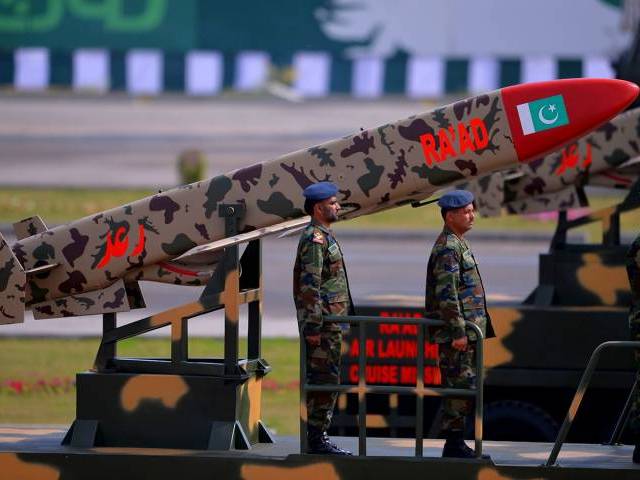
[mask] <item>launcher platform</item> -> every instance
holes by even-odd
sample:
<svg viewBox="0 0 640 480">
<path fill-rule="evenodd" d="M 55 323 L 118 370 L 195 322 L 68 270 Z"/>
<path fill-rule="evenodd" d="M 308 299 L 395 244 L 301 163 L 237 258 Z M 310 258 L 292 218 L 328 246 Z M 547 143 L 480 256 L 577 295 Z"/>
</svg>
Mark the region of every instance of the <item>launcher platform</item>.
<svg viewBox="0 0 640 480">
<path fill-rule="evenodd" d="M 67 427 L 27 426 L 1 426 L 0 431 L 0 470 L 2 478 L 15 479 L 63 480 L 85 478 L 100 480 L 152 478 L 156 480 L 183 478 L 194 480 L 215 478 L 252 480 L 257 479 L 289 480 L 298 479 L 307 480 L 417 478 L 446 479 L 572 479 L 640 479 L 640 466 L 631 463 L 632 447 L 577 444 L 566 444 L 560 454 L 557 465 L 552 467 L 542 466 L 551 452 L 552 444 L 484 441 L 484 451 L 492 456 L 494 463 L 471 460 L 440 459 L 443 440 L 424 440 L 424 458 L 413 457 L 415 445 L 413 439 L 391 439 L 369 438 L 367 444 L 368 457 L 330 457 L 300 454 L 297 437 L 278 437 L 275 444 L 259 444 L 247 451 L 234 450 L 226 451 L 100 447 L 77 448 L 60 445 Z M 357 451 L 357 438 L 333 438 L 340 446 Z"/>
</svg>

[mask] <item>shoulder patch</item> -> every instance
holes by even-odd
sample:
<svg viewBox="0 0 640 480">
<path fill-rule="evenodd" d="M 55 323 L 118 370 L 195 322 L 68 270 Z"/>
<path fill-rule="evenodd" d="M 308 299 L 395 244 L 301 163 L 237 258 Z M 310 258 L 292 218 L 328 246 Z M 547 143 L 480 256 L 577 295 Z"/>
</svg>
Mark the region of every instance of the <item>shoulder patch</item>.
<svg viewBox="0 0 640 480">
<path fill-rule="evenodd" d="M 321 232 L 316 230 L 313 234 L 312 239 L 313 242 L 321 244 L 324 244 L 324 236 Z"/>
</svg>

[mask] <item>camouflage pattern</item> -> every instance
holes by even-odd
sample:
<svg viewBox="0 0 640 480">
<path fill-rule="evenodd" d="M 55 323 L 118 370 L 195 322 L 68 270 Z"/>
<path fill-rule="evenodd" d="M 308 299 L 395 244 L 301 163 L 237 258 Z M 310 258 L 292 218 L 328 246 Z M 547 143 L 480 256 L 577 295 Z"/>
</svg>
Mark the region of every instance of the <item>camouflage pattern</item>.
<svg viewBox="0 0 640 480">
<path fill-rule="evenodd" d="M 470 191 L 473 193 L 475 200 L 475 205 L 478 212 L 485 217 L 492 217 L 501 215 L 504 204 L 504 194 L 505 172 L 497 172 L 487 175 L 479 179 L 458 185 L 457 188 Z"/>
<path fill-rule="evenodd" d="M 340 372 L 342 337 L 342 331 L 325 331 L 320 334 L 321 342 L 319 346 L 312 346 L 307 343 L 307 356 L 306 360 L 307 382 L 311 384 L 330 385 L 340 385 Z M 335 406 L 338 396 L 338 392 L 307 392 L 307 421 L 308 425 L 325 432 L 329 429 Z"/>
<path fill-rule="evenodd" d="M 89 292 L 78 295 L 72 295 L 57 300 L 53 300 L 32 305 L 33 314 L 35 319 L 42 319 L 75 316 L 77 311 L 81 311 L 86 315 L 92 315 L 105 313 L 129 311 L 131 309 L 125 285 L 122 279 L 120 279 L 105 289 L 99 291 Z"/>
<path fill-rule="evenodd" d="M 466 350 L 461 352 L 452 348 L 450 343 L 441 343 L 439 347 L 439 356 L 440 368 L 445 387 L 452 388 L 476 388 L 476 349 L 474 343 L 469 343 Z M 461 398 L 445 397 L 443 401 L 443 413 L 441 425 L 442 431 L 465 430 L 465 418 L 473 412 L 474 401 L 469 398 Z"/>
<path fill-rule="evenodd" d="M 12 255 L 10 247 L 0 233 L 0 290 L 2 302 L 0 302 L 0 323 L 14 323 L 22 321 L 25 301 L 25 288 L 26 276 L 24 272 L 21 268 L 16 258 Z"/>
<path fill-rule="evenodd" d="M 425 299 L 425 309 L 427 317 L 439 319 L 447 322 L 447 326 L 436 329 L 433 338 L 438 343 L 447 343 L 465 336 L 465 321 L 469 321 L 478 325 L 486 338 L 495 336 L 486 304 L 485 293 L 475 258 L 472 253 L 466 240 L 457 236 L 451 231 L 446 226 L 435 242 L 428 262 Z M 468 335 L 469 339 L 473 341 L 477 340 L 475 333 L 469 330 Z"/>
<path fill-rule="evenodd" d="M 631 245 L 627 254 L 627 270 L 632 297 L 631 305 L 629 313 L 629 327 L 631 340 L 636 341 L 640 341 L 640 234 Z M 636 443 L 640 442 L 640 389 L 636 389 L 631 408 L 628 424 Z M 635 350 L 635 358 L 637 371 L 637 375 L 640 375 L 640 350 Z"/>
<path fill-rule="evenodd" d="M 42 219 L 38 216 L 34 216 L 22 220 L 13 224 L 13 229 L 15 233 L 18 240 L 24 239 L 36 234 L 45 232 L 48 229 Z"/>
<path fill-rule="evenodd" d="M 491 462 L 442 460 L 438 458 L 418 459 L 414 457 L 410 442 L 379 438 L 369 439 L 371 451 L 384 451 L 385 455 L 373 455 L 366 458 L 344 461 L 321 455 L 298 455 L 297 448 L 289 439 L 269 447 L 227 454 L 202 452 L 198 450 L 129 448 L 107 449 L 103 448 L 85 449 L 80 453 L 70 453 L 68 447 L 59 446 L 61 434 L 54 428 L 0 427 L 0 469 L 7 479 L 70 480 L 88 478 L 103 480 L 115 478 L 126 480 L 141 478 L 139 472 L 145 471 L 145 478 L 157 480 L 172 480 L 185 477 L 191 480 L 209 480 L 213 475 L 228 480 L 386 480 L 390 478 L 432 478 L 452 480 L 608 480 L 612 478 L 631 479 L 637 477 L 637 470 L 623 460 L 619 449 L 600 445 L 565 444 L 560 464 L 545 468 L 542 462 L 549 454 L 549 444 L 531 444 L 504 442 L 496 442 L 485 446 L 488 451 L 502 460 L 497 466 Z M 439 454 L 438 441 L 426 441 L 425 458 Z"/>
<path fill-rule="evenodd" d="M 107 288 L 121 278 L 128 285 L 144 279 L 187 285 L 203 285 L 209 278 L 201 273 L 212 271 L 213 263 L 205 261 L 199 269 L 177 265 L 172 260 L 195 247 L 219 240 L 225 236 L 224 219 L 217 214 L 221 204 L 243 203 L 247 208 L 239 230 L 247 232 L 303 216 L 303 189 L 312 183 L 327 180 L 339 185 L 338 199 L 343 208 L 342 218 L 351 218 L 387 209 L 426 198 L 438 190 L 460 181 L 510 167 L 557 147 L 613 116 L 637 95 L 637 89 L 630 89 L 626 81 L 600 80 L 599 92 L 605 85 L 614 106 L 601 105 L 587 121 L 576 119 L 577 131 L 550 130 L 522 140 L 518 145 L 527 144 L 526 149 L 516 149 L 514 138 L 521 134 L 511 128 L 507 113 L 515 116 L 515 105 L 505 104 L 506 88 L 477 96 L 402 120 L 366 130 L 206 180 L 177 188 L 21 239 L 12 246 L 13 253 L 27 275 L 26 306 Z M 581 80 L 566 80 L 539 84 L 509 87 L 509 94 L 533 100 L 549 88 L 562 92 Z M 23 322 L 23 316 L 0 316 L 0 323 Z M 31 269 L 45 265 L 55 266 L 45 273 L 29 274 Z M 8 293 L 0 290 L 0 303 L 4 303 Z M 84 309 L 80 308 L 70 313 L 82 316 Z"/>
<path fill-rule="evenodd" d="M 629 190 L 632 186 L 640 177 L 640 157 L 637 157 L 626 162 L 614 169 L 610 169 L 593 176 L 592 175 L 589 181 L 589 185 L 614 189 L 620 189 Z"/>
<path fill-rule="evenodd" d="M 340 383 L 340 373 L 342 338 L 342 328 L 339 323 L 323 321 L 323 315 L 344 315 L 352 313 L 352 304 L 342 252 L 331 230 L 313 222 L 302 232 L 298 247 L 293 277 L 293 294 L 301 336 L 320 335 L 320 346 L 307 345 L 306 371 L 308 383 L 336 385 Z M 307 423 L 325 432 L 329 428 L 338 393 L 325 392 L 308 392 L 307 397 Z"/>
<path fill-rule="evenodd" d="M 441 375 L 446 386 L 452 387 L 469 388 L 473 386 L 476 374 L 475 349 L 473 342 L 478 340 L 475 332 L 465 330 L 465 321 L 470 321 L 479 326 L 484 336 L 495 336 L 486 304 L 485 293 L 476 261 L 466 240 L 456 235 L 446 226 L 435 242 L 428 262 L 425 301 L 425 313 L 428 318 L 442 319 L 448 324 L 444 327 L 435 329 L 433 336 L 434 341 L 439 344 L 439 355 Z M 460 430 L 464 429 L 464 419 L 471 412 L 473 404 L 472 399 L 447 398 L 443 399 L 443 414 L 441 426 L 443 431 Z M 452 340 L 463 338 L 467 334 L 469 341 L 466 352 L 459 352 L 451 347 Z"/>
<path fill-rule="evenodd" d="M 293 277 L 293 295 L 301 332 L 305 335 L 316 335 L 324 331 L 341 331 L 341 325 L 334 322 L 323 322 L 323 315 L 340 315 L 350 311 L 352 305 L 345 266 L 341 249 L 332 232 L 323 226 L 312 222 L 302 233 L 299 241 Z"/>
<path fill-rule="evenodd" d="M 503 206 L 509 214 L 527 214 L 548 211 L 555 211 L 587 206 L 585 199 L 575 190 L 588 185 L 628 189 L 638 176 L 638 168 L 628 164 L 640 155 L 640 107 L 620 115 L 600 127 L 590 134 L 552 154 L 519 166 L 509 171 L 498 172 L 464 184 L 460 184 L 458 188 L 468 189 L 474 193 L 479 211 L 484 216 L 500 216 Z"/>
</svg>

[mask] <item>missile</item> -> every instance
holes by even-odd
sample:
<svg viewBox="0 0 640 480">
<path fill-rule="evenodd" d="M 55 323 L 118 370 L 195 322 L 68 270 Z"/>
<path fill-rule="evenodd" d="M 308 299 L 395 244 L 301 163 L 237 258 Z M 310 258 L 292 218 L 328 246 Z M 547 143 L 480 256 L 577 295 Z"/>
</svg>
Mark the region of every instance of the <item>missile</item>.
<svg viewBox="0 0 640 480">
<path fill-rule="evenodd" d="M 589 134 L 551 154 L 520 165 L 511 171 L 494 173 L 459 187 L 471 189 L 476 196 L 476 202 L 481 214 L 485 216 L 495 216 L 501 214 L 503 206 L 509 214 L 526 214 L 569 209 L 588 205 L 588 201 L 582 189 L 586 186 L 599 186 L 622 189 L 628 189 L 638 177 L 638 158 L 640 154 L 640 107 L 623 113 L 605 123 Z"/>
<path fill-rule="evenodd" d="M 634 184 L 640 177 L 640 157 L 635 157 L 615 168 L 611 168 L 589 178 L 588 186 L 600 187 L 623 190 L 630 190 Z"/>
<path fill-rule="evenodd" d="M 321 144 L 196 183 L 186 185 L 50 229 L 38 216 L 16 223 L 17 242 L 10 246 L 0 238 L 0 323 L 22 323 L 25 308 L 32 310 L 36 319 L 125 311 L 143 304 L 138 281 L 154 281 L 185 285 L 203 285 L 208 281 L 224 247 L 244 239 L 243 235 L 265 235 L 304 223 L 302 190 L 316 181 L 332 181 L 339 186 L 339 200 L 343 208 L 341 219 L 348 219 L 425 199 L 440 189 L 499 170 L 508 169 L 551 152 L 583 136 L 619 113 L 637 97 L 638 87 L 629 82 L 606 79 L 571 79 L 511 86 Z M 225 220 L 218 209 L 231 203 L 245 206 L 238 237 L 225 239 Z"/>
</svg>

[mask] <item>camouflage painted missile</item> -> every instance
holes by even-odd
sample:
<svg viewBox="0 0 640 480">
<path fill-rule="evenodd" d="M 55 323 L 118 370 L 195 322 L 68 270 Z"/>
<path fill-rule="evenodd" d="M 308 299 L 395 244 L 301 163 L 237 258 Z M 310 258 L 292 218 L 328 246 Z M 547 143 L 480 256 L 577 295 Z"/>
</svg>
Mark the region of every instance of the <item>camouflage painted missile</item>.
<svg viewBox="0 0 640 480">
<path fill-rule="evenodd" d="M 588 185 L 613 189 L 618 189 L 629 190 L 635 182 L 640 179 L 640 157 L 635 157 L 628 161 L 617 167 L 606 170 L 590 177 L 588 181 Z"/>
<path fill-rule="evenodd" d="M 244 233 L 304 217 L 302 189 L 316 181 L 331 180 L 339 186 L 339 200 L 343 207 L 343 218 L 351 218 L 427 198 L 435 191 L 469 177 L 478 177 L 490 172 L 510 168 L 554 150 L 582 136 L 616 115 L 637 97 L 638 86 L 619 80 L 575 79 L 519 85 L 460 101 L 437 109 L 224 174 L 211 179 L 177 188 L 48 230 L 38 216 L 17 224 L 18 241 L 9 249 L 4 240 L 0 247 L 0 323 L 23 322 L 23 308 L 31 308 L 37 318 L 46 318 L 125 311 L 143 304 L 137 281 L 146 280 L 186 285 L 202 285 L 208 281 L 221 252 L 208 250 L 185 256 L 186 251 L 224 238 L 224 219 L 217 214 L 219 205 L 241 203 L 247 207 L 240 227 Z"/>
<path fill-rule="evenodd" d="M 472 190 L 476 194 L 478 208 L 483 216 L 499 216 L 503 208 L 509 213 L 518 214 L 563 210 L 587 205 L 586 198 L 581 190 L 585 186 L 597 186 L 624 189 L 628 189 L 638 177 L 639 168 L 635 159 L 640 156 L 640 107 L 626 112 L 607 122 L 588 135 L 543 158 L 539 158 L 506 172 L 497 172 L 460 186 Z"/>
</svg>

